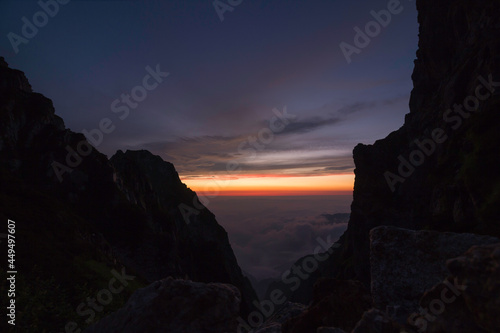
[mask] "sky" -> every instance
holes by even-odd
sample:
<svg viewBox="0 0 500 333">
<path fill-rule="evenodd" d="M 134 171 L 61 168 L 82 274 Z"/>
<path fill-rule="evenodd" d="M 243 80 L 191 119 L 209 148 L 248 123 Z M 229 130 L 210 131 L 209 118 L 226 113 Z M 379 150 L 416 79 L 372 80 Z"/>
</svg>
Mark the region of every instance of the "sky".
<svg viewBox="0 0 500 333">
<path fill-rule="evenodd" d="M 24 71 L 34 90 L 53 100 L 56 112 L 71 130 L 84 133 L 98 150 L 110 157 L 118 150 L 147 149 L 174 164 L 182 180 L 196 191 L 214 196 L 247 195 L 345 194 L 352 192 L 354 180 L 352 150 L 357 143 L 370 144 L 402 126 L 412 86 L 411 77 L 417 44 L 418 29 L 415 2 L 403 0 L 396 11 L 391 4 L 399 1 L 362 1 L 332 0 L 299 1 L 289 0 L 259 1 L 255 0 L 113 1 L 42 0 L 38 1 L 0 1 L 0 53 L 12 67 Z M 371 12 L 387 11 L 390 6 L 394 12 L 379 31 L 371 30 L 369 40 L 347 59 L 340 46 L 343 42 L 355 46 L 356 26 L 365 32 L 366 24 L 375 19 Z M 104 118 L 112 120 L 112 130 L 101 131 L 100 126 Z"/>
</svg>

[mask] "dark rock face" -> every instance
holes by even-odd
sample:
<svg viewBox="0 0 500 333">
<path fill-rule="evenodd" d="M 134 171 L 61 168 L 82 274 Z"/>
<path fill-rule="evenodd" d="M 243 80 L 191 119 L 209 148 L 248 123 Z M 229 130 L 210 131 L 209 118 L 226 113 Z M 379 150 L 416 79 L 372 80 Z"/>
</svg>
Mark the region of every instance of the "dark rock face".
<svg viewBox="0 0 500 333">
<path fill-rule="evenodd" d="M 364 313 L 361 319 L 351 333 L 399 333 L 406 332 L 402 327 L 402 326 L 392 320 L 390 316 L 386 313 L 381 311 L 377 309 L 371 309 Z"/>
<path fill-rule="evenodd" d="M 382 311 L 393 309 L 392 315 L 402 323 L 405 323 L 409 314 L 417 310 L 419 300 L 425 291 L 442 281 L 447 277 L 449 273 L 446 268 L 446 261 L 462 254 L 474 245 L 481 245 L 499 243 L 500 239 L 493 237 L 470 234 L 444 233 L 433 231 L 415 231 L 393 227 L 382 226 L 373 229 L 370 234 L 371 242 L 371 252 L 370 256 L 371 270 L 371 292 L 375 307 Z"/>
<path fill-rule="evenodd" d="M 268 319 L 264 324 L 254 330 L 257 333 L 282 333 L 282 325 L 287 321 L 292 318 L 301 314 L 306 310 L 306 306 L 302 304 L 298 303 L 286 302 L 283 306 L 272 315 Z"/>
<path fill-rule="evenodd" d="M 417 326 L 420 332 L 427 332 L 431 333 L 444 332 L 456 333 L 461 332 L 498 332 L 500 325 L 500 288 L 499 284 L 500 278 L 500 244 L 473 246 L 464 255 L 448 261 L 447 266 L 451 274 L 444 282 L 436 285 L 423 296 L 420 302 L 421 309 L 409 318 L 409 322 Z"/>
<path fill-rule="evenodd" d="M 319 327 L 326 326 L 337 327 L 346 331 L 351 331 L 359 320 L 365 311 L 371 308 L 372 304 L 371 298 L 367 289 L 358 281 L 347 281 L 332 279 L 324 279 L 317 282 L 315 286 L 313 300 L 309 308 L 297 317 L 292 318 L 282 325 L 282 333 L 314 333 Z"/>
<path fill-rule="evenodd" d="M 317 329 L 316 333 L 347 333 L 343 330 L 338 328 L 326 327 L 321 327 Z"/>
<path fill-rule="evenodd" d="M 407 322 L 415 329 L 410 332 L 428 333 L 446 332 L 453 333 L 465 332 L 478 333 L 483 333 L 487 332 L 479 327 L 474 320 L 472 314 L 462 296 L 463 287 L 452 278 L 448 277 L 443 281 L 434 286 L 425 292 L 421 300 L 419 309 L 408 317 Z"/>
<path fill-rule="evenodd" d="M 359 145 L 354 149 L 355 171 L 356 177 L 351 219 L 346 233 L 345 256 L 352 256 L 354 262 L 351 273 L 357 277 L 366 279 L 369 267 L 368 258 L 369 230 L 380 225 L 391 225 L 412 229 L 428 228 L 443 231 L 468 232 L 500 236 L 500 225 L 496 222 L 499 215 L 499 198 L 500 175 L 489 166 L 500 163 L 500 155 L 495 148 L 500 141 L 500 135 L 495 125 L 500 121 L 498 106 L 500 102 L 500 87 L 489 90 L 482 81 L 500 81 L 500 64 L 498 55 L 500 51 L 500 9 L 493 2 L 459 1 L 442 0 L 438 1 L 421 0 L 417 2 L 420 27 L 419 48 L 413 76 L 414 87 L 410 101 L 410 112 L 406 117 L 404 126 L 373 145 Z M 478 85 L 483 87 L 479 91 L 490 96 L 480 103 L 476 112 L 470 112 L 461 120 L 459 114 L 448 110 L 456 104 L 462 106 L 469 96 L 475 98 Z M 426 150 L 433 151 L 428 157 L 424 152 L 425 161 L 406 177 L 401 176 L 400 156 L 410 162 L 413 152 Z M 393 192 L 386 179 L 387 171 L 401 177 L 405 180 L 395 183 Z M 435 129 L 442 130 L 447 139 L 442 143 L 431 143 Z M 420 148 L 425 140 L 428 146 L 424 149 Z"/>
<path fill-rule="evenodd" d="M 242 309 L 245 314 L 253 307 L 252 302 L 257 298 L 249 281 L 241 272 L 229 242 L 226 231 L 217 222 L 214 215 L 199 202 L 197 211 L 192 214 L 188 211 L 183 215 L 180 205 L 194 209 L 193 201 L 197 195 L 182 183 L 173 165 L 146 151 L 118 151 L 110 160 L 115 171 L 114 178 L 119 188 L 125 195 L 130 204 L 140 207 L 144 222 L 134 228 L 134 237 L 140 237 L 140 241 L 132 247 L 117 245 L 116 249 L 125 264 L 143 272 L 150 282 L 166 276 L 187 277 L 196 281 L 230 283 L 238 287 L 242 292 Z M 159 262 L 163 263 L 160 267 Z"/>
<path fill-rule="evenodd" d="M 302 295 L 304 289 L 310 289 L 315 280 L 323 275 L 363 281 L 368 286 L 370 282 L 369 232 L 374 226 L 389 225 L 415 230 L 426 229 L 500 236 L 500 225 L 497 220 L 500 215 L 500 175 L 494 166 L 500 164 L 498 149 L 500 134 L 498 130 L 500 97 L 500 8 L 495 2 L 464 0 L 418 0 L 419 48 L 412 77 L 414 85 L 409 104 L 410 109 L 401 128 L 371 145 L 360 144 L 354 149 L 355 183 L 349 226 L 339 243 L 343 247 L 318 269 L 309 282 L 304 282 L 294 294 Z"/>
<path fill-rule="evenodd" d="M 192 209 L 197 195 L 182 183 L 173 165 L 146 151 L 118 153 L 110 160 L 90 145 L 83 135 L 67 130 L 62 119 L 56 115 L 51 101 L 40 94 L 34 93 L 23 73 L 9 68 L 2 58 L 0 62 L 0 196 L 0 217 L 23 221 L 18 230 L 28 241 L 19 246 L 20 263 L 28 277 L 35 266 L 43 270 L 43 279 L 64 285 L 64 295 L 69 295 L 66 301 L 84 300 L 88 295 L 75 294 L 75 279 L 85 276 L 92 280 L 93 274 L 77 263 L 76 256 L 83 262 L 104 266 L 101 271 L 126 267 L 141 281 L 147 283 L 170 276 L 204 282 L 216 282 L 234 284 L 242 293 L 241 311 L 245 314 L 252 310 L 256 296 L 249 282 L 242 274 L 228 240 L 227 233 L 217 222 L 213 214 L 199 203 L 196 212 L 187 217 L 178 207 L 182 204 Z M 55 312 L 46 315 L 50 320 L 41 321 L 39 331 L 64 325 L 65 317 Z M 99 290 L 110 278 L 104 275 L 91 287 Z M 64 310 L 77 307 L 78 303 L 64 306 Z M 62 266 L 67 268 L 64 274 L 59 272 Z M 82 285 L 89 280 L 81 280 Z"/>
<path fill-rule="evenodd" d="M 463 294 L 464 299 L 468 307 L 472 311 L 473 317 L 480 327 L 490 332 L 497 331 L 500 325 L 500 244 L 477 246 L 473 247 L 462 256 L 458 258 L 448 261 L 447 266 L 457 283 L 464 287 Z"/>
<path fill-rule="evenodd" d="M 3 57 L 0 57 L 0 77 L 2 78 L 0 81 L 0 89 L 16 88 L 22 91 L 30 93 L 32 90 L 31 86 L 28 81 L 23 72 L 17 70 L 9 69 L 8 65 Z"/>
<path fill-rule="evenodd" d="M 210 283 L 210 284 L 197 283 L 184 280 L 174 280 L 170 278 L 163 280 L 157 281 L 146 287 L 135 292 L 125 306 L 84 331 L 84 333 L 138 333 L 142 332 L 161 333 L 165 332 L 178 333 L 186 332 L 209 333 L 235 333 L 239 311 L 240 294 L 237 288 L 231 285 Z"/>
</svg>

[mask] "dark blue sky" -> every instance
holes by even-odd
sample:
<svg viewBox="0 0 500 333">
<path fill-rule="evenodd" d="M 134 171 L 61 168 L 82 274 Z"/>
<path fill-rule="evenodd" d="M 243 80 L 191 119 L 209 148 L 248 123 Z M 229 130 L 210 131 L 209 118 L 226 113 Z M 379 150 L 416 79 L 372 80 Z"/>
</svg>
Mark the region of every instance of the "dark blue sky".
<svg viewBox="0 0 500 333">
<path fill-rule="evenodd" d="M 231 11 L 225 12 L 222 23 L 211 0 L 167 1 L 152 0 L 136 1 L 72 1 L 59 7 L 59 11 L 15 52 L 8 37 L 11 32 L 22 36 L 23 16 L 31 22 L 41 7 L 36 1 L 0 1 L 1 54 L 11 66 L 25 72 L 34 89 L 53 100 L 56 112 L 74 132 L 97 128 L 101 119 L 110 118 L 116 127 L 112 133 L 105 134 L 98 149 L 110 156 L 118 149 L 148 149 L 174 163 L 181 175 L 194 177 L 207 173 L 224 173 L 226 162 L 237 157 L 244 158 L 238 148 L 241 143 L 267 126 L 275 108 L 297 116 L 294 124 L 275 136 L 258 157 L 241 163 L 248 172 L 312 175 L 352 171 L 352 149 L 358 142 L 371 143 L 401 126 L 408 107 L 414 58 L 417 47 L 417 15 L 414 2 L 405 0 L 401 2 L 402 13 L 392 16 L 391 22 L 348 64 L 339 46 L 341 42 L 353 43 L 355 26 L 363 27 L 373 19 L 369 11 L 386 9 L 389 1 L 300 1 L 286 0 L 266 1 L 244 0 Z M 124 120 L 110 110 L 112 102 L 142 83 L 148 66 L 154 69 L 157 65 L 169 74 Z"/>
</svg>

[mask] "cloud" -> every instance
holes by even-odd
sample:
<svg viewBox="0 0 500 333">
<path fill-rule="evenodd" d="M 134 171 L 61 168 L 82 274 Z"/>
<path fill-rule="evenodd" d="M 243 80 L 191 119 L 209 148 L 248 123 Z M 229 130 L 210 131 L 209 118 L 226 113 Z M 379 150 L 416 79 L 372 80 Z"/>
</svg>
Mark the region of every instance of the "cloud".
<svg viewBox="0 0 500 333">
<path fill-rule="evenodd" d="M 357 102 L 341 107 L 338 111 L 338 113 L 341 114 L 345 115 L 372 108 L 377 104 L 373 102 L 367 102 L 363 103 L 361 102 Z"/>
<path fill-rule="evenodd" d="M 293 134 L 300 133 L 305 133 L 310 132 L 322 127 L 338 124 L 342 119 L 335 117 L 326 118 L 318 117 L 309 117 L 299 121 L 295 121 L 287 125 L 284 130 L 279 133 L 279 135 Z"/>
<path fill-rule="evenodd" d="M 258 278 L 276 277 L 291 266 L 296 260 L 305 255 L 313 253 L 318 245 L 318 237 L 326 241 L 329 237 L 333 243 L 342 235 L 347 226 L 352 195 L 336 195 L 334 196 L 303 196 L 281 197 L 218 197 L 209 202 L 208 207 L 216 216 L 218 222 L 225 228 L 229 235 L 231 244 L 240 265 L 246 271 Z"/>
<path fill-rule="evenodd" d="M 248 141 L 248 136 L 198 136 L 196 137 L 172 137 L 166 141 L 150 142 L 126 147 L 126 149 L 145 149 L 149 150 L 175 165 L 178 172 L 184 177 L 205 174 L 216 174 L 220 176 L 227 174 L 227 166 L 229 162 L 237 162 L 243 173 L 247 172 L 264 174 L 268 173 L 293 174 L 307 176 L 315 176 L 336 173 L 344 173 L 353 166 L 351 148 L 328 143 L 317 142 L 318 139 L 307 139 L 303 141 L 289 140 L 284 137 L 278 137 L 271 143 L 259 151 L 255 149 L 253 154 L 248 152 L 239 151 L 240 145 Z M 251 149 L 250 145 L 246 144 L 245 149 Z"/>
<path fill-rule="evenodd" d="M 375 101 L 363 101 L 339 106 L 333 103 L 327 103 L 319 107 L 306 109 L 296 112 L 288 111 L 292 114 L 297 113 L 299 118 L 286 126 L 283 131 L 274 135 L 272 140 L 258 148 L 250 143 L 251 138 L 256 139 L 260 130 L 269 127 L 269 118 L 251 122 L 255 125 L 249 127 L 241 123 L 236 132 L 234 125 L 231 131 L 221 130 L 221 124 L 209 135 L 187 135 L 163 137 L 163 140 L 145 142 L 125 147 L 127 149 L 147 149 L 173 163 L 182 177 L 188 177 L 207 174 L 223 177 L 227 174 L 228 163 L 237 162 L 241 169 L 240 173 L 312 176 L 342 174 L 353 171 L 352 149 L 358 141 L 356 132 L 350 128 L 359 113 L 401 102 L 406 97 L 399 96 Z"/>
<path fill-rule="evenodd" d="M 279 277 L 284 270 L 289 268 L 293 262 L 304 255 L 313 253 L 319 244 L 318 238 L 325 240 L 330 238 L 333 242 L 339 238 L 347 228 L 349 214 L 333 217 L 334 214 L 322 214 L 317 216 L 303 217 L 296 217 L 286 216 L 278 217 L 274 216 L 245 219 L 245 224 L 250 223 L 259 225 L 251 232 L 241 230 L 232 232 L 233 247 L 242 266 L 253 275 L 259 278 L 272 277 Z"/>
<path fill-rule="evenodd" d="M 364 101 L 341 105 L 333 102 L 316 107 L 288 112 L 298 115 L 297 119 L 286 126 L 283 131 L 275 134 L 270 143 L 263 144 L 261 148 L 256 148 L 248 141 L 257 139 L 259 131 L 269 127 L 269 120 L 274 116 L 271 111 L 245 113 L 246 118 L 237 125 L 233 123 L 232 116 L 222 111 L 223 122 L 214 123 L 214 127 L 204 125 L 204 132 L 212 132 L 209 134 L 187 135 L 162 135 L 158 141 L 147 140 L 123 147 L 125 149 L 147 149 L 175 165 L 178 172 L 184 177 L 194 176 L 205 173 L 223 176 L 227 173 L 228 162 L 238 162 L 243 173 L 248 172 L 264 174 L 268 173 L 309 176 L 316 176 L 328 174 L 342 174 L 353 170 L 352 149 L 359 141 L 359 132 L 354 125 L 366 112 L 378 108 L 386 108 L 403 100 L 404 95 L 391 98 L 368 101 Z M 371 126 L 371 122 L 365 122 L 364 126 Z"/>
<path fill-rule="evenodd" d="M 326 167 L 322 169 L 318 170 L 319 171 L 344 171 L 353 169 L 355 167 L 352 165 L 345 165 L 341 166 L 336 166 Z"/>
<path fill-rule="evenodd" d="M 351 213 L 338 213 L 334 214 L 321 214 L 320 216 L 326 219 L 326 223 L 329 224 L 333 225 L 334 224 L 342 224 L 349 220 L 350 214 Z"/>
</svg>

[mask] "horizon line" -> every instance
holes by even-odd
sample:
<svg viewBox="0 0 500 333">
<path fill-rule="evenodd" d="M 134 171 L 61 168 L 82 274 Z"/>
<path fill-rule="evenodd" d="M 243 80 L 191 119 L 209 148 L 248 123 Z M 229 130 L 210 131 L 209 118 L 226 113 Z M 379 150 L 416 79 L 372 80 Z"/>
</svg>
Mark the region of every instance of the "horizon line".
<svg viewBox="0 0 500 333">
<path fill-rule="evenodd" d="M 211 198 L 222 196 L 226 197 L 227 196 L 322 196 L 345 195 L 352 195 L 354 190 L 346 191 L 283 191 L 248 190 L 232 191 L 221 191 L 217 194 L 206 192 L 192 190 L 199 196 Z"/>
</svg>

